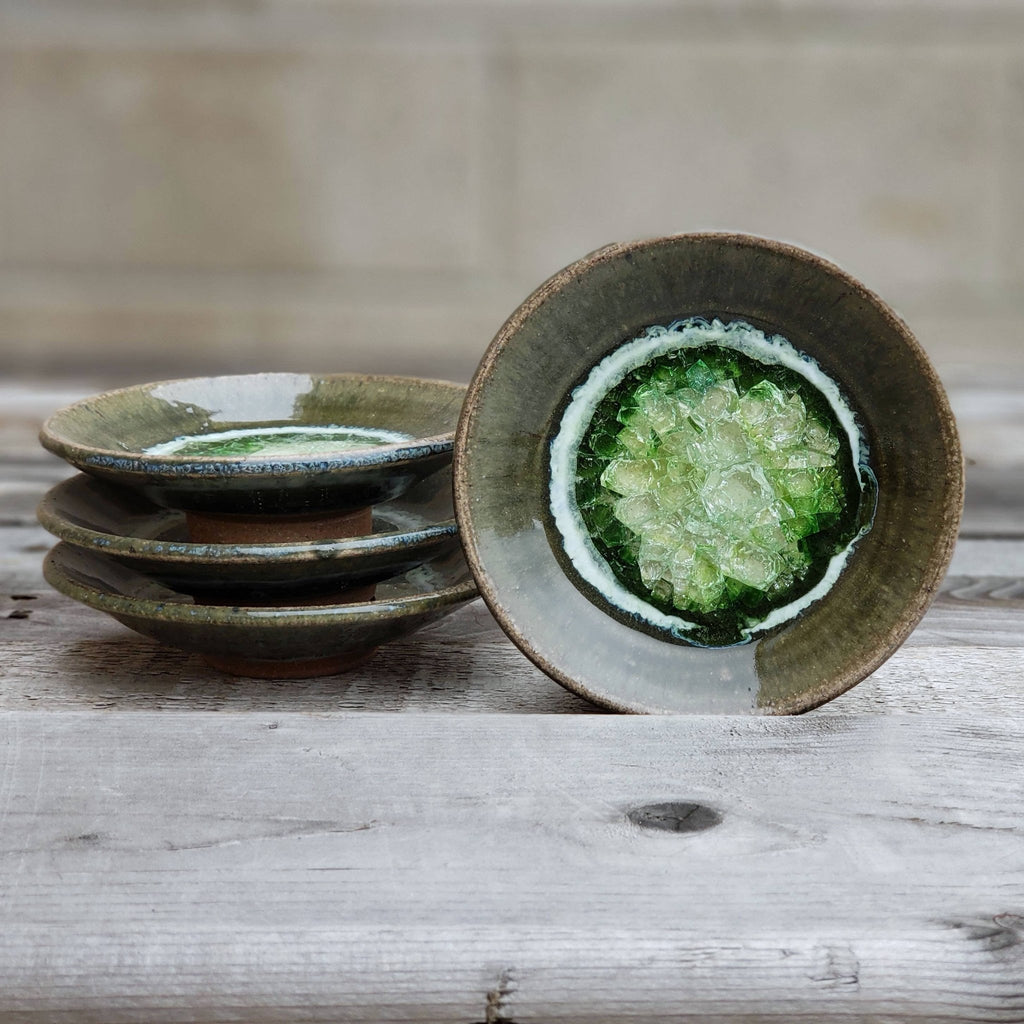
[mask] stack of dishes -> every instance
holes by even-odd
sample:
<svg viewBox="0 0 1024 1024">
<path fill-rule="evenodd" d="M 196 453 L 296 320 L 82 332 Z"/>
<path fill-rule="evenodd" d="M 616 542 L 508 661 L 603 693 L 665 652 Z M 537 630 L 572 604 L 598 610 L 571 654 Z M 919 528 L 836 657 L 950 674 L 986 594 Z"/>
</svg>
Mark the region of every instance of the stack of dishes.
<svg viewBox="0 0 1024 1024">
<path fill-rule="evenodd" d="M 436 620 L 477 594 L 463 555 L 452 507 L 451 466 L 454 433 L 466 389 L 453 383 L 390 376 L 260 374 L 180 380 L 135 386 L 90 398 L 55 413 L 42 428 L 41 444 L 84 472 L 51 489 L 38 508 L 41 524 L 61 540 L 45 559 L 44 574 L 54 588 L 157 640 L 203 655 L 210 664 L 234 674 L 263 677 L 296 677 L 330 674 L 362 663 L 382 644 Z"/>
</svg>

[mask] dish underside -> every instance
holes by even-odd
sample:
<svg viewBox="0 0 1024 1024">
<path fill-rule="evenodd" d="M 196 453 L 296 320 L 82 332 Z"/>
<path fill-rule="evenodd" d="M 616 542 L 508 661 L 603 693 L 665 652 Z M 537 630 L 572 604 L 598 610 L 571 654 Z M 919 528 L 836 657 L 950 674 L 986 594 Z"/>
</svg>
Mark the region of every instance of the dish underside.
<svg viewBox="0 0 1024 1024">
<path fill-rule="evenodd" d="M 189 593 L 173 588 L 92 552 L 59 543 L 44 561 L 44 575 L 49 583 L 64 594 L 108 614 L 139 633 L 181 649 L 232 661 L 238 674 L 285 675 L 324 674 L 307 670 L 316 662 L 323 669 L 332 659 L 339 660 L 339 669 L 370 653 L 382 644 L 405 635 L 445 615 L 476 595 L 476 588 L 461 552 L 419 567 L 374 587 L 374 592 L 353 603 L 351 593 L 322 594 L 305 604 L 263 606 L 201 602 Z"/>
</svg>

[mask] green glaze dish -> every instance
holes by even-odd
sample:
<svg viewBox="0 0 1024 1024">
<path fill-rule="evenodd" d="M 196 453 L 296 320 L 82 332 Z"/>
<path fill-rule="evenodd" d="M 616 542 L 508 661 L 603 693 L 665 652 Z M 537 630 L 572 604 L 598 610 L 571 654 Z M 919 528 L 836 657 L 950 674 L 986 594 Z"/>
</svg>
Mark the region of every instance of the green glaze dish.
<svg viewBox="0 0 1024 1024">
<path fill-rule="evenodd" d="M 455 456 L 456 511 L 466 555 L 485 601 L 513 641 L 545 672 L 575 692 L 613 710 L 644 713 L 798 713 L 827 702 L 870 674 L 906 639 L 929 605 L 952 555 L 963 499 L 963 467 L 956 427 L 940 382 L 908 328 L 879 298 L 834 265 L 792 246 L 744 235 L 694 234 L 607 246 L 561 271 L 530 296 L 501 329 L 476 370 L 459 424 Z"/>
<path fill-rule="evenodd" d="M 39 438 L 43 446 L 92 476 L 138 491 L 158 505 L 209 514 L 290 515 L 366 507 L 392 498 L 450 462 L 455 428 L 465 390 L 460 384 L 403 377 L 267 373 L 177 380 L 141 385 L 101 394 L 58 411 L 44 424 Z"/>
<path fill-rule="evenodd" d="M 200 653 L 211 663 L 235 674 L 269 677 L 297 677 L 328 674 L 361 664 L 381 645 L 408 634 L 444 616 L 476 596 L 476 587 L 460 552 L 379 585 L 375 600 L 356 603 L 252 607 L 197 603 L 191 595 L 162 584 L 91 551 L 59 543 L 44 560 L 44 575 L 49 584 L 65 595 L 108 614 L 138 633 L 184 650 Z"/>
<path fill-rule="evenodd" d="M 51 533 L 70 544 L 99 552 L 110 559 L 189 593 L 226 591 L 245 587 L 267 592 L 336 588 L 381 581 L 458 550 L 459 540 L 452 505 L 450 466 L 417 483 L 402 496 L 374 508 L 372 535 L 288 543 L 232 544 L 189 542 L 184 513 L 156 505 L 135 491 L 116 487 L 80 473 L 49 490 L 38 508 L 38 520 Z"/>
</svg>

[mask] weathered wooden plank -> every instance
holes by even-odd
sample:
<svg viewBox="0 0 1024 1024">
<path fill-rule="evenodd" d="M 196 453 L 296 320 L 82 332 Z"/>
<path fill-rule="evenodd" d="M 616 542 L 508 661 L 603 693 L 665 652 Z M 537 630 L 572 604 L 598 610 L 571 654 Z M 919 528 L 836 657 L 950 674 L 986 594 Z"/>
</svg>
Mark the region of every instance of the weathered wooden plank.
<svg viewBox="0 0 1024 1024">
<path fill-rule="evenodd" d="M 949 394 L 956 415 L 966 462 L 966 482 L 964 511 L 960 535 L 968 537 L 1024 537 L 1024 387 L 986 387 L 954 387 Z"/>
<path fill-rule="evenodd" d="M 0 708 L 104 708 L 139 711 L 188 706 L 200 710 L 270 711 L 287 710 L 331 711 L 339 710 L 566 713 L 596 710 L 544 676 L 508 641 L 480 601 L 414 636 L 389 645 L 365 666 L 345 675 L 309 680 L 246 680 L 225 676 L 206 667 L 201 660 L 139 637 L 102 615 L 55 594 L 45 592 L 0 598 L 0 643 L 5 654 L 0 669 Z M 1024 603 L 992 599 L 961 609 L 942 595 L 905 646 L 868 679 L 817 713 L 925 713 L 939 711 L 966 713 L 1024 714 Z"/>
<path fill-rule="evenodd" d="M 29 528 L 36 524 L 36 508 L 45 493 L 49 488 L 70 475 L 69 468 L 56 461 L 13 463 L 8 462 L 0 463 L 0 530 L 20 527 Z"/>
<path fill-rule="evenodd" d="M 1024 537 L 1024 467 L 991 467 L 975 463 L 967 467 L 964 507 L 960 530 L 960 535 L 970 538 L 984 538 L 988 537 L 1017 538 Z"/>
<path fill-rule="evenodd" d="M 24 1021 L 463 1021 L 821 1021 L 1021 1021 L 1024 1010 L 1024 718 L 924 716 L 753 720 L 694 718 L 205 714 L 185 711 L 164 714 L 8 713 L 0 716 L 0 874 L 4 919 L 0 935 L 0 1019 Z M 691 801 L 717 810 L 722 823 L 699 833 L 653 831 L 630 823 L 629 809 L 663 801 Z"/>
<path fill-rule="evenodd" d="M 949 576 L 1024 576 L 1024 545 L 1014 540 L 988 539 L 974 539 L 961 537 L 956 544 L 949 569 Z"/>
<path fill-rule="evenodd" d="M 969 460 L 976 460 L 983 464 L 1021 467 L 1024 463 L 1024 380 L 1009 386 L 952 386 L 949 391 L 950 402 L 957 420 L 958 429 L 965 454 Z"/>
<path fill-rule="evenodd" d="M 40 528 L 0 529 L 0 708 L 109 708 L 143 710 L 188 706 L 209 710 L 345 710 L 562 713 L 594 711 L 591 705 L 563 690 L 531 665 L 505 637 L 480 601 L 410 638 L 388 646 L 367 665 L 351 674 L 318 680 L 270 681 L 240 680 L 211 671 L 198 658 L 165 648 L 50 590 L 41 580 L 40 563 L 50 539 Z M 917 713 L 936 711 L 1024 713 L 1024 543 L 964 540 L 959 543 L 942 592 L 906 645 L 872 676 L 823 711 Z"/>
<path fill-rule="evenodd" d="M 602 715 L 433 714 L 429 712 L 577 712 L 594 710 L 547 679 L 511 646 L 480 603 L 383 652 L 358 673 L 321 680 L 243 681 L 217 675 L 193 658 L 160 647 L 44 588 L 38 566 L 50 539 L 30 523 L 37 495 L 68 470 L 35 447 L 35 420 L 64 402 L 0 386 L 0 436 L 8 456 L 0 465 L 0 584 L 0 832 L 0 1019 L 30 1021 L 497 1020 L 1024 1020 L 1024 891 L 1020 775 L 1024 728 L 1024 542 L 962 539 L 943 592 L 911 640 L 872 679 L 801 720 L 633 719 Z M 954 400 L 970 457 L 965 535 L 1017 537 L 1024 500 L 1024 400 L 1013 389 L 978 390 L 979 399 Z M 653 834 L 630 825 L 623 813 L 638 802 L 676 798 L 701 801 L 720 810 L 724 823 L 699 835 Z M 415 715 L 344 714 L 347 710 L 416 711 Z"/>
<path fill-rule="evenodd" d="M 190 707 L 200 710 L 283 711 L 300 709 L 314 711 L 356 710 L 422 712 L 445 710 L 461 713 L 502 712 L 566 713 L 596 711 L 593 705 L 569 693 L 540 672 L 508 641 L 480 601 L 432 628 L 383 648 L 367 665 L 343 675 L 307 680 L 260 680 L 233 678 L 209 668 L 197 657 L 174 650 L 134 634 L 107 617 L 55 595 L 43 594 L 34 599 L 0 599 L 0 708 L 38 708 L 61 709 L 98 707 L 133 711 Z"/>
</svg>

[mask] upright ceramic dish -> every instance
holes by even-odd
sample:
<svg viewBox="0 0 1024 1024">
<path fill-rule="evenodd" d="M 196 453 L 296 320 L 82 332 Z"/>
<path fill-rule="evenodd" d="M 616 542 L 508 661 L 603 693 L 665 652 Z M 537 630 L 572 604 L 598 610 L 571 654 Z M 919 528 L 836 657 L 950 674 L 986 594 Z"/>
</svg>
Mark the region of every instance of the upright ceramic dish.
<svg viewBox="0 0 1024 1024">
<path fill-rule="evenodd" d="M 876 295 L 835 266 L 793 246 L 742 235 L 695 234 L 608 246 L 571 265 L 538 288 L 506 322 L 489 348 L 471 384 L 458 431 L 455 459 L 456 510 L 466 554 L 483 596 L 506 632 L 539 667 L 573 691 L 611 708 L 635 712 L 793 713 L 806 710 L 835 697 L 877 668 L 905 640 L 930 603 L 952 554 L 962 503 L 963 469 L 955 424 L 939 380 L 908 328 Z M 872 530 L 858 542 L 830 591 L 790 621 L 741 646 L 702 648 L 644 629 L 640 620 L 612 613 L 579 583 L 552 517 L 551 447 L 570 397 L 601 360 L 647 330 L 688 318 L 740 322 L 785 338 L 838 386 L 863 429 L 878 490 Z"/>
</svg>

